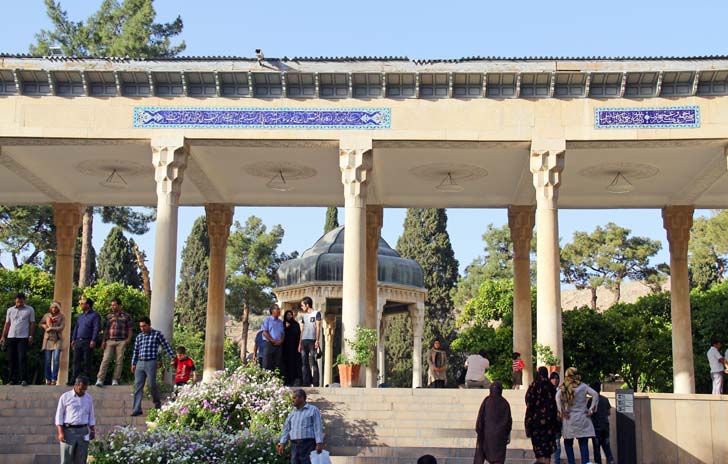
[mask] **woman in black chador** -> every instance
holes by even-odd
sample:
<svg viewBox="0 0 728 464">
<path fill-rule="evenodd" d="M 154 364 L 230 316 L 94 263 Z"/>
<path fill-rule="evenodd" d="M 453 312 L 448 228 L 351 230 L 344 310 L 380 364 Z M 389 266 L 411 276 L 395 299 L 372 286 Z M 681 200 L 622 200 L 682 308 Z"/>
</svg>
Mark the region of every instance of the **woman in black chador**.
<svg viewBox="0 0 728 464">
<path fill-rule="evenodd" d="M 300 385 L 301 365 L 301 357 L 298 350 L 301 334 L 300 324 L 295 320 L 293 311 L 287 310 L 284 314 L 284 327 L 285 335 L 282 350 L 282 358 L 284 381 L 286 386 Z"/>
</svg>

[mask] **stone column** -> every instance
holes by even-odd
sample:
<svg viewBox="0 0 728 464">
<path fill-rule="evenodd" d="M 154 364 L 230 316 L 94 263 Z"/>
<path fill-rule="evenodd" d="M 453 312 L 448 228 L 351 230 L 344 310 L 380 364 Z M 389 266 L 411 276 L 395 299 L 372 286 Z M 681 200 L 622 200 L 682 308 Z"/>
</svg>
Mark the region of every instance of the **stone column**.
<svg viewBox="0 0 728 464">
<path fill-rule="evenodd" d="M 535 208 L 531 206 L 510 206 L 508 210 L 508 220 L 513 249 L 514 294 L 513 305 L 513 351 L 521 353 L 521 357 L 525 365 L 523 372 L 523 385 L 528 385 L 533 381 L 532 336 L 531 292 L 530 269 L 530 247 L 535 219 Z"/>
<path fill-rule="evenodd" d="M 324 385 L 331 385 L 332 381 L 333 359 L 333 350 L 334 336 L 336 325 L 336 314 L 325 314 L 322 327 L 323 327 L 325 347 L 324 345 L 325 352 L 324 357 L 325 365 L 323 374 L 324 378 Z"/>
<path fill-rule="evenodd" d="M 73 293 L 74 255 L 83 208 L 80 204 L 74 203 L 53 204 L 54 220 L 56 231 L 56 258 L 54 292 L 53 300 L 61 303 L 62 313 L 66 321 L 61 338 L 65 343 L 60 357 L 59 366 L 58 385 L 64 385 L 68 380 L 68 373 L 70 353 L 70 337 L 72 322 Z M 39 349 L 42 339 L 34 343 L 33 349 Z"/>
<path fill-rule="evenodd" d="M 666 231 L 669 244 L 670 258 L 671 305 L 674 393 L 687 394 L 695 393 L 691 324 L 690 293 L 688 273 L 688 248 L 690 233 L 693 223 L 694 206 L 669 206 L 662 209 L 663 224 Z"/>
<path fill-rule="evenodd" d="M 423 367 L 422 352 L 422 341 L 424 322 L 425 307 L 424 302 L 417 302 L 416 304 L 410 305 L 410 312 L 413 335 L 413 375 L 412 388 L 417 388 L 422 387 L 422 371 Z"/>
<path fill-rule="evenodd" d="M 205 207 L 210 249 L 207 309 L 205 339 L 204 368 L 203 377 L 205 381 L 210 380 L 216 371 L 224 370 L 225 318 L 225 279 L 226 251 L 234 210 L 233 205 L 223 204 L 207 204 Z"/>
<path fill-rule="evenodd" d="M 559 144 L 545 149 L 531 149 L 530 164 L 536 195 L 537 207 L 536 211 L 537 237 L 537 342 L 545 346 L 549 346 L 560 360 L 560 364 L 563 368 L 562 320 L 560 290 L 560 257 L 558 227 L 558 211 L 557 206 L 558 194 L 564 163 L 565 145 L 563 141 Z"/>
<path fill-rule="evenodd" d="M 385 303 L 386 302 L 378 298 L 377 309 L 377 320 L 376 324 L 377 330 L 377 352 L 376 356 L 377 378 L 377 382 L 378 384 L 386 382 L 385 377 L 385 369 L 386 357 L 385 344 L 386 322 L 383 311 Z"/>
<path fill-rule="evenodd" d="M 378 246 L 383 220 L 383 209 L 381 205 L 370 205 L 366 207 L 366 303 L 365 326 L 371 329 L 378 330 L 378 314 L 380 310 L 378 303 Z M 378 370 L 375 362 L 376 358 L 371 360 L 370 364 L 366 370 L 366 380 L 365 387 L 374 389 L 377 385 Z"/>
<path fill-rule="evenodd" d="M 326 297 L 320 296 L 312 296 L 313 308 L 321 313 L 322 317 L 321 326 L 321 330 L 319 334 L 318 340 L 319 344 L 319 349 L 326 349 L 321 345 L 322 341 L 322 338 L 325 334 L 324 322 L 323 317 L 326 312 Z M 322 383 L 324 365 L 324 360 L 321 358 L 317 358 L 316 362 L 318 365 L 319 373 L 318 386 L 326 385 Z"/>
<path fill-rule="evenodd" d="M 155 238 L 154 269 L 150 315 L 152 327 L 161 331 L 170 342 L 172 336 L 175 293 L 175 289 L 178 219 L 178 209 L 184 170 L 187 162 L 188 150 L 183 137 L 177 136 L 154 137 L 151 142 L 157 187 L 157 212 Z"/>
<path fill-rule="evenodd" d="M 372 166 L 372 155 L 371 146 L 362 148 L 341 148 L 339 156 L 340 166 L 344 186 L 345 206 L 344 267 L 343 272 L 342 333 L 343 339 L 354 340 L 356 327 L 365 325 L 366 277 L 366 198 L 369 173 Z M 345 341 L 341 344 L 344 351 L 348 353 L 349 349 Z"/>
</svg>

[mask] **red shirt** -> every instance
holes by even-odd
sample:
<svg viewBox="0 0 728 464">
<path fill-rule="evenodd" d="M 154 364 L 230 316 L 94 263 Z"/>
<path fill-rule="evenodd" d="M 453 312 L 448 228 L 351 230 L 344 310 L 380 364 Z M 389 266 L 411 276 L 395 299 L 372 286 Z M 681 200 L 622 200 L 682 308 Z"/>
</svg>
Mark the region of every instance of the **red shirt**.
<svg viewBox="0 0 728 464">
<path fill-rule="evenodd" d="M 522 370 L 525 366 L 524 362 L 522 360 L 518 359 L 513 361 L 512 366 L 514 372 L 518 372 Z"/>
<path fill-rule="evenodd" d="M 176 368 L 175 383 L 186 383 L 188 382 L 192 372 L 195 371 L 195 367 L 194 363 L 192 359 L 187 357 L 183 359 L 175 358 L 174 360 L 174 364 Z"/>
</svg>

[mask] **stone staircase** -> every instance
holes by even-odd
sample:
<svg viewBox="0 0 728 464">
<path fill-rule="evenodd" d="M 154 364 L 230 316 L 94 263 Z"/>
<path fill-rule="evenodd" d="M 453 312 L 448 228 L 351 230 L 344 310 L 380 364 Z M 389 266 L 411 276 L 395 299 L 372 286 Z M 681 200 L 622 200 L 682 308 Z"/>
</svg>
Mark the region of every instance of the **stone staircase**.
<svg viewBox="0 0 728 464">
<path fill-rule="evenodd" d="M 455 464 L 472 464 L 475 445 L 475 422 L 480 405 L 489 390 L 419 389 L 366 389 L 314 388 L 308 389 L 309 401 L 320 408 L 325 420 L 326 448 L 331 452 L 333 464 L 398 464 L 415 463 L 418 457 L 425 454 L 436 456 L 438 463 Z M 523 419 L 525 414 L 524 390 L 516 391 L 504 391 L 504 396 L 510 403 L 513 419 L 513 429 L 507 453 L 507 464 L 531 464 L 535 461 L 530 442 L 525 435 Z"/>
<path fill-rule="evenodd" d="M 58 399 L 64 393 L 72 388 L 64 386 L 0 386 L 0 464 L 56 464 L 59 460 L 59 447 L 54 420 Z M 99 388 L 91 386 L 88 390 L 94 401 L 97 434 L 109 432 L 114 426 L 123 425 L 146 426 L 144 416 L 130 417 L 132 406 L 132 387 L 128 385 Z M 152 406 L 151 401 L 144 400 L 143 407 L 145 414 Z"/>
</svg>

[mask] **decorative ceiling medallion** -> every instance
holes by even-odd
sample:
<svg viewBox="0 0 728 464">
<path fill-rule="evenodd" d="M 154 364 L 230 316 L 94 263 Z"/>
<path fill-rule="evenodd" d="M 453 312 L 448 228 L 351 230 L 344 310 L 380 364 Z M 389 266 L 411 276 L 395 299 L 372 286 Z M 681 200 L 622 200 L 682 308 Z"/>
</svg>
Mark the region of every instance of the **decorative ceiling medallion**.
<svg viewBox="0 0 728 464">
<path fill-rule="evenodd" d="M 486 177 L 489 172 L 485 169 L 474 165 L 450 163 L 434 163 L 414 167 L 408 171 L 414 177 L 424 180 L 441 182 L 448 174 L 454 182 L 467 182 L 477 180 Z"/>
<path fill-rule="evenodd" d="M 243 166 L 242 171 L 252 176 L 269 179 L 273 176 L 282 173 L 287 181 L 293 181 L 316 177 L 317 171 L 313 168 L 292 162 L 282 161 L 262 161 Z"/>
<path fill-rule="evenodd" d="M 638 179 L 644 179 L 656 176 L 661 171 L 656 167 L 648 164 L 629 162 L 609 162 L 588 167 L 579 171 L 579 175 L 590 178 L 611 179 L 620 173 L 631 180 Z"/>
<path fill-rule="evenodd" d="M 153 172 L 151 162 L 149 166 L 144 166 L 138 163 L 117 159 L 92 159 L 79 162 L 74 165 L 74 169 L 78 172 L 90 176 L 94 176 L 106 178 L 113 172 L 120 174 L 125 178 L 147 175 L 152 176 Z"/>
</svg>

